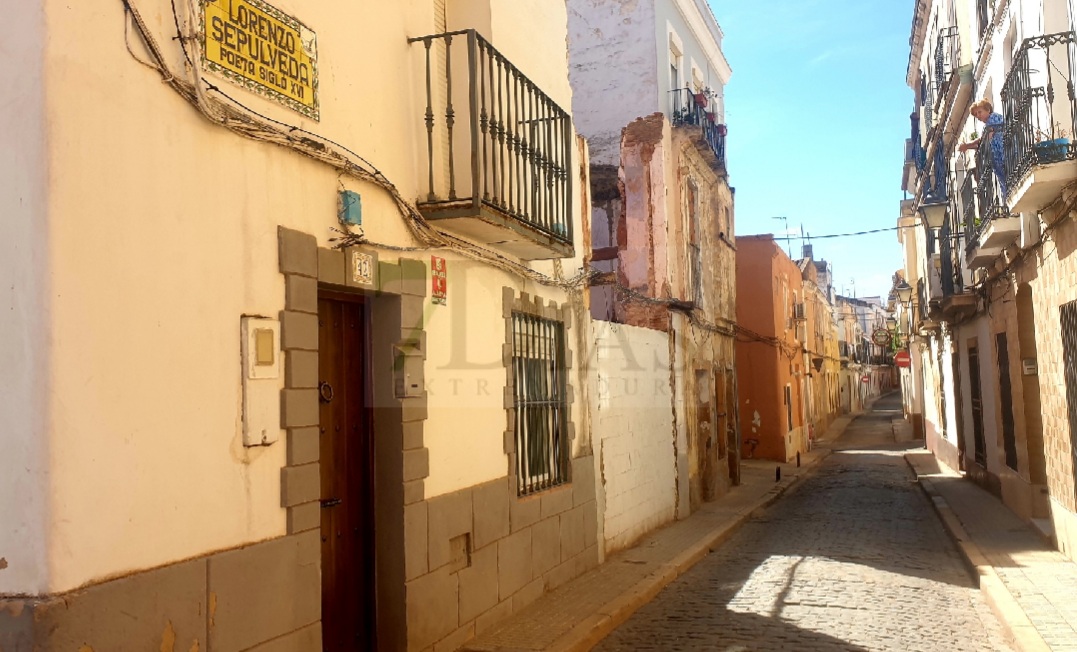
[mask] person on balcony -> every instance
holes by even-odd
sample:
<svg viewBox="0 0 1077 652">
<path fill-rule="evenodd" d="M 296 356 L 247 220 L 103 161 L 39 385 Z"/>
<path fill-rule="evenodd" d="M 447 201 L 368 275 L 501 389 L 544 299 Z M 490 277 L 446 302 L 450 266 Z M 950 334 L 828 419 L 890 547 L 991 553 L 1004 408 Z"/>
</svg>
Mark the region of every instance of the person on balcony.
<svg viewBox="0 0 1077 652">
<path fill-rule="evenodd" d="M 979 148 L 985 138 L 989 139 L 991 162 L 992 169 L 1001 189 L 1002 198 L 1006 197 L 1007 191 L 1004 158 L 1003 133 L 1004 119 L 1002 115 L 993 111 L 993 104 L 987 99 L 974 103 L 970 109 L 970 115 L 985 124 L 982 136 L 975 140 L 959 145 L 958 150 L 962 152 Z"/>
</svg>

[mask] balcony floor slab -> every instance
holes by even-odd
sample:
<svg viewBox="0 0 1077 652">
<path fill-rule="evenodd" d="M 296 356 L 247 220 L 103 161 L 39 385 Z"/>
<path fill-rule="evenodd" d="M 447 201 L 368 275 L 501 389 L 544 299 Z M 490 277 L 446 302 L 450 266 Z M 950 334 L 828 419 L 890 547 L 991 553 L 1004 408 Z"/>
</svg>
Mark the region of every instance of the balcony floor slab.
<svg viewBox="0 0 1077 652">
<path fill-rule="evenodd" d="M 574 247 L 558 240 L 518 219 L 483 203 L 477 209 L 470 199 L 456 202 L 419 204 L 420 212 L 437 228 L 483 245 L 487 245 L 524 260 L 536 260 L 574 257 Z"/>
<path fill-rule="evenodd" d="M 1001 249 L 1014 242 L 1020 236 L 1021 224 L 1021 217 L 1014 215 L 1004 217 L 998 217 L 991 219 L 985 227 L 979 239 L 980 248 L 989 249 Z"/>
<path fill-rule="evenodd" d="M 1035 167 L 1010 194 L 1010 205 L 1013 213 L 1036 212 L 1041 210 L 1057 198 L 1063 187 L 1077 178 L 1077 160 L 1067 160 Z"/>
<path fill-rule="evenodd" d="M 966 260 L 966 264 L 970 270 L 988 267 L 994 263 L 1002 253 L 1002 247 L 991 248 L 983 247 L 977 247 L 968 253 Z"/>
</svg>

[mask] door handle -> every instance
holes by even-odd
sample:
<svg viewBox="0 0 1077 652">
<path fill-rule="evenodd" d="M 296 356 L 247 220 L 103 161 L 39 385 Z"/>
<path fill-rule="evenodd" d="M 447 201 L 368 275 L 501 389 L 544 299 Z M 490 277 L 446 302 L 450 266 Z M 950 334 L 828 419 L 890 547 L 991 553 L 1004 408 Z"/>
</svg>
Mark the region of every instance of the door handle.
<svg viewBox="0 0 1077 652">
<path fill-rule="evenodd" d="M 334 507 L 342 503 L 342 500 L 338 498 L 333 498 L 331 499 L 324 499 L 320 501 L 321 508 L 327 508 Z"/>
<path fill-rule="evenodd" d="M 335 395 L 333 388 L 328 382 L 322 381 L 319 385 L 319 393 L 321 401 L 325 403 L 330 403 L 333 399 Z"/>
</svg>

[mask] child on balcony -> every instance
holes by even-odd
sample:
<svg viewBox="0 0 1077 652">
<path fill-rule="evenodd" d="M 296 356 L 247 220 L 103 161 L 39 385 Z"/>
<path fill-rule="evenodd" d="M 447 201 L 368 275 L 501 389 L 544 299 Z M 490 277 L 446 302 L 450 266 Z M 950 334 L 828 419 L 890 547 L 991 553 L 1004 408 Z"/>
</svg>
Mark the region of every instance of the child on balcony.
<svg viewBox="0 0 1077 652">
<path fill-rule="evenodd" d="M 1003 131 L 1004 120 L 1003 116 L 993 111 L 993 106 L 990 101 L 985 99 L 973 104 L 970 110 L 970 115 L 984 123 L 984 132 L 981 137 L 970 142 L 959 145 L 958 150 L 963 152 L 969 149 L 977 149 L 982 143 L 985 138 L 989 138 L 991 161 L 991 165 L 1000 187 L 1003 202 L 1007 194 L 1004 158 Z"/>
</svg>

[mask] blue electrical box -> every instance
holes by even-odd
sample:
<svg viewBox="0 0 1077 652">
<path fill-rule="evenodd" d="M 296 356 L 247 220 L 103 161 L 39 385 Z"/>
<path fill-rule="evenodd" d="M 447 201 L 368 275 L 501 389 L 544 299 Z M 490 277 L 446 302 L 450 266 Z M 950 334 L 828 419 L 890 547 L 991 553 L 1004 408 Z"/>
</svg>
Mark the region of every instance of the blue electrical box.
<svg viewBox="0 0 1077 652">
<path fill-rule="evenodd" d="M 339 195 L 338 218 L 341 224 L 359 226 L 362 224 L 362 215 L 361 198 L 359 194 L 353 191 L 347 190 L 340 190 Z"/>
</svg>

